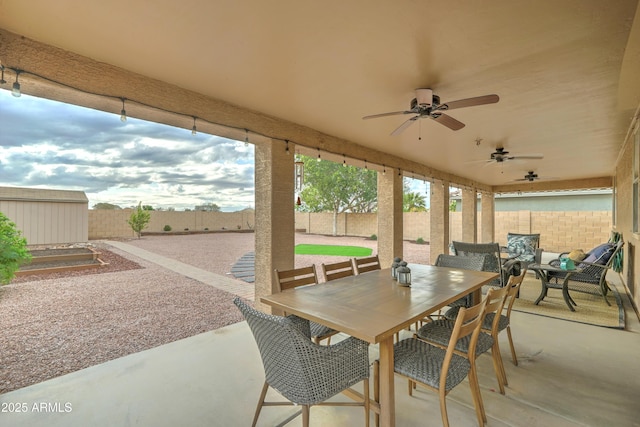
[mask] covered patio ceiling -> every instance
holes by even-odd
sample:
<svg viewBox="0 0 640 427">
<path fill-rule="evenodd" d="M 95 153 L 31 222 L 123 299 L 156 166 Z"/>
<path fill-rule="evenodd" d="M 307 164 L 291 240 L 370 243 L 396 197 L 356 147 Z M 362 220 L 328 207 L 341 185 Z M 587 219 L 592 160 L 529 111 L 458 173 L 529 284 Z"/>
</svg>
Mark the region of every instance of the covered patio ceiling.
<svg viewBox="0 0 640 427">
<path fill-rule="evenodd" d="M 0 3 L 0 28 L 50 45 L 240 107 L 246 111 L 284 120 L 357 145 L 409 160 L 498 191 L 550 188 L 549 182 L 565 182 L 557 187 L 571 188 L 576 181 L 611 177 L 640 98 L 640 24 L 636 18 L 637 0 L 606 2 L 599 0 L 491 0 L 471 2 L 414 1 L 408 0 L 373 2 L 365 0 L 318 2 L 248 0 L 241 2 L 197 1 L 178 4 L 172 1 L 115 0 L 107 2 L 88 2 L 80 0 L 38 1 L 7 0 Z M 419 120 L 396 137 L 389 134 L 412 114 L 362 120 L 362 116 L 409 109 L 416 88 L 431 88 L 444 102 L 490 94 L 500 95 L 498 103 L 452 110 L 449 115 L 467 125 L 456 132 L 429 118 Z M 545 159 L 512 160 L 501 163 L 486 163 L 497 147 L 503 147 L 512 155 L 541 154 Z M 533 170 L 541 180 L 531 185 L 513 182 Z M 342 161 L 341 150 L 333 148 L 334 157 Z M 3 64 L 19 68 L 21 64 Z"/>
</svg>

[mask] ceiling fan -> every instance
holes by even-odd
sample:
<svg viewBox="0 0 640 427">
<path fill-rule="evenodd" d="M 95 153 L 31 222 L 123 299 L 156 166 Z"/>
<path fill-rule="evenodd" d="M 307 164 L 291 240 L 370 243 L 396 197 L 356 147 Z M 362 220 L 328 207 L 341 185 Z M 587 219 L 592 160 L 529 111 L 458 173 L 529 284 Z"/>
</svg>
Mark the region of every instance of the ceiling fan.
<svg viewBox="0 0 640 427">
<path fill-rule="evenodd" d="M 539 179 L 538 175 L 532 171 L 528 171 L 528 173 L 522 178 L 514 180 L 515 181 L 527 181 L 532 182 L 537 179 Z"/>
<path fill-rule="evenodd" d="M 495 162 L 496 163 L 502 163 L 506 161 L 512 160 L 523 159 L 542 159 L 545 157 L 541 154 L 537 154 L 515 155 L 509 155 L 508 151 L 501 147 L 495 149 L 497 150 L 491 154 L 490 160 L 486 161 L 489 163 Z"/>
<path fill-rule="evenodd" d="M 444 113 L 444 111 L 461 108 L 496 103 L 499 101 L 499 96 L 494 94 L 471 98 L 457 100 L 444 103 L 440 103 L 440 96 L 433 94 L 433 90 L 420 88 L 415 90 L 416 96 L 411 102 L 409 110 L 392 112 L 366 116 L 362 119 L 369 119 L 390 116 L 411 114 L 415 115 L 403 123 L 391 133 L 392 137 L 398 135 L 402 132 L 417 120 L 423 118 L 429 118 L 455 131 L 463 128 L 465 124 Z"/>
</svg>

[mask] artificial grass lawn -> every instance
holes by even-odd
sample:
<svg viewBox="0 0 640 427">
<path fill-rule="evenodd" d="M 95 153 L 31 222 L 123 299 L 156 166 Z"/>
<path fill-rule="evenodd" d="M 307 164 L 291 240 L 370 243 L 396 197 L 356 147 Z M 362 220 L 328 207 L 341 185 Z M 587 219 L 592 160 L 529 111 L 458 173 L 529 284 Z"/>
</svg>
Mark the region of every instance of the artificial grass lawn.
<svg viewBox="0 0 640 427">
<path fill-rule="evenodd" d="M 372 255 L 372 249 L 363 247 L 353 246 L 324 245 L 312 244 L 300 244 L 295 246 L 295 254 L 302 255 L 318 255 L 341 256 L 357 257 L 368 256 Z"/>
</svg>

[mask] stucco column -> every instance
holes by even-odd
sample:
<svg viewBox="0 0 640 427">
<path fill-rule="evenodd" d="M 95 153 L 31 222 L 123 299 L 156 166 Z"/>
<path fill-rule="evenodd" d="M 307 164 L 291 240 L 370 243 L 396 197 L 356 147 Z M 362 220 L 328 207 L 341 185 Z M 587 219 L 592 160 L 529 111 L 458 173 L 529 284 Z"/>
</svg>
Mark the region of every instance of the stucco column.
<svg viewBox="0 0 640 427">
<path fill-rule="evenodd" d="M 462 240 L 465 242 L 477 243 L 477 216 L 478 211 L 477 206 L 477 194 L 475 189 L 462 189 Z"/>
<path fill-rule="evenodd" d="M 485 243 L 494 242 L 495 226 L 495 197 L 494 193 L 481 193 L 481 206 L 482 242 Z"/>
<path fill-rule="evenodd" d="M 285 145 L 280 141 L 265 140 L 255 142 L 255 280 L 255 299 L 256 307 L 268 312 L 270 307 L 259 302 L 261 296 L 269 295 L 277 290 L 273 274 L 274 269 L 294 269 L 295 224 L 294 211 L 294 157 L 295 147 L 289 142 L 289 155 L 285 150 Z"/>
<path fill-rule="evenodd" d="M 386 174 L 378 173 L 377 178 L 378 210 L 378 254 L 382 268 L 390 267 L 394 257 L 403 257 L 403 177 L 399 173 L 387 172 Z"/>
<path fill-rule="evenodd" d="M 430 203 L 430 260 L 433 265 L 436 261 L 439 254 L 449 254 L 449 181 L 434 181 L 431 186 Z"/>
</svg>

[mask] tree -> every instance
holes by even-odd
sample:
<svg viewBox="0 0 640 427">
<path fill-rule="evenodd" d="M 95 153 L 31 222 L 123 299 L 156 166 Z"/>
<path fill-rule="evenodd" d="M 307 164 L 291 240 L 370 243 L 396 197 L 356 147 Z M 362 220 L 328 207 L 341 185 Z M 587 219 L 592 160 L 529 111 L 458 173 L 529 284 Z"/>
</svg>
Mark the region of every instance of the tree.
<svg viewBox="0 0 640 427">
<path fill-rule="evenodd" d="M 301 160 L 305 163 L 304 174 L 304 187 L 299 195 L 303 203 L 295 209 L 310 212 L 333 212 L 333 235 L 337 235 L 337 214 L 345 212 L 352 212 L 356 213 L 373 212 L 377 206 L 377 176 L 375 171 L 340 164 L 329 161 L 317 161 L 313 158 L 301 155 Z"/>
<path fill-rule="evenodd" d="M 142 208 L 143 210 L 148 211 L 152 211 L 155 209 L 150 205 L 143 205 Z"/>
<path fill-rule="evenodd" d="M 419 212 L 426 211 L 426 201 L 424 195 L 414 192 L 405 193 L 403 195 L 403 212 Z"/>
<path fill-rule="evenodd" d="M 198 206 L 196 210 L 198 210 L 210 212 L 220 212 L 220 208 L 217 204 L 210 202 L 209 202 L 202 205 Z"/>
<path fill-rule="evenodd" d="M 98 203 L 93 206 L 93 209 L 97 209 L 97 210 L 101 209 L 108 210 L 116 210 L 121 209 L 121 207 L 117 205 L 108 203 Z"/>
<path fill-rule="evenodd" d="M 143 229 L 145 229 L 150 221 L 151 217 L 150 211 L 143 208 L 140 202 L 135 211 L 131 215 L 128 222 L 132 229 L 137 235 L 140 240 L 141 237 L 141 233 Z"/>
<path fill-rule="evenodd" d="M 16 228 L 15 223 L 11 222 L 4 214 L 0 212 L 0 284 L 6 284 L 10 282 L 21 265 L 31 261 L 31 255 L 27 248 L 27 240 L 22 236 L 21 231 Z"/>
</svg>

